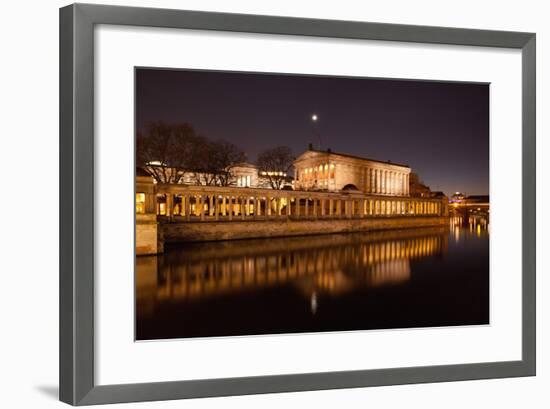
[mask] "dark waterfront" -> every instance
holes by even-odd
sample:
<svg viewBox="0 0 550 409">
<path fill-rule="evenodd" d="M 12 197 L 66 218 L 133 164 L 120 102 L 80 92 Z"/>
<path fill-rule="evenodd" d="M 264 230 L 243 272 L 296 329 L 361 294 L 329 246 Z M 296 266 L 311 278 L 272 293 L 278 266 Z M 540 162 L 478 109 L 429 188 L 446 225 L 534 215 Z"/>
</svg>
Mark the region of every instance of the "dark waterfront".
<svg viewBox="0 0 550 409">
<path fill-rule="evenodd" d="M 489 324 L 489 234 L 485 223 L 462 226 L 451 221 L 451 228 L 433 228 L 393 231 L 199 243 L 168 247 L 162 256 L 138 257 L 136 275 L 136 339 L 141 340 L 198 337 L 356 330 Z"/>
</svg>

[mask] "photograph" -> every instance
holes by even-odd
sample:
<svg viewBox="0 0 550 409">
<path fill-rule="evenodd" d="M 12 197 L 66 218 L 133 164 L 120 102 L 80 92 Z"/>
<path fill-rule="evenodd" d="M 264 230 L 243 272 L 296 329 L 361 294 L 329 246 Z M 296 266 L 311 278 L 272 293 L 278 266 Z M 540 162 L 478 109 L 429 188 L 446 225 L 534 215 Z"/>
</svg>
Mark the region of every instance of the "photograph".
<svg viewBox="0 0 550 409">
<path fill-rule="evenodd" d="M 489 324 L 489 243 L 490 221 L 489 186 L 489 84 L 268 73 L 236 72 L 135 67 L 135 130 L 136 134 L 135 213 L 135 339 L 140 340 L 349 331 Z"/>
</svg>

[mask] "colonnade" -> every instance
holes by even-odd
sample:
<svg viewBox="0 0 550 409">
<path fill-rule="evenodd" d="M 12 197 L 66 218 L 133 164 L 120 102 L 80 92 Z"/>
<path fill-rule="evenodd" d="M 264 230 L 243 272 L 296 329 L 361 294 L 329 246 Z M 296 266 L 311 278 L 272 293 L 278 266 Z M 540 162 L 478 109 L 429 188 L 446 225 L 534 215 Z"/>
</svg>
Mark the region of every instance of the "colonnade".
<svg viewBox="0 0 550 409">
<path fill-rule="evenodd" d="M 407 173 L 381 169 L 371 168 L 365 168 L 365 191 L 368 193 L 378 194 L 409 195 L 409 174 Z"/>
<path fill-rule="evenodd" d="M 441 200 L 432 198 L 419 198 L 389 197 L 360 194 L 349 194 L 291 191 L 276 191 L 269 189 L 244 189 L 209 187 L 203 187 L 199 190 L 184 186 L 168 188 L 166 192 L 158 191 L 156 197 L 156 215 L 182 218 L 186 221 L 207 221 L 264 220 L 280 218 L 287 218 L 295 220 L 307 219 L 384 217 L 389 216 L 437 216 L 446 214 L 446 206 Z"/>
</svg>

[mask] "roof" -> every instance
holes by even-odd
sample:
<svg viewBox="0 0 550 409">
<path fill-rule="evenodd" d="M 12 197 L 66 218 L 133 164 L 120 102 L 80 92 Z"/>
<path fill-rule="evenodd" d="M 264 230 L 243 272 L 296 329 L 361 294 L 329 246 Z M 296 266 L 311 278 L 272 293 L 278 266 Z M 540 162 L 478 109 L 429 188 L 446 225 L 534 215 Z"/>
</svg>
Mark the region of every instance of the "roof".
<svg viewBox="0 0 550 409">
<path fill-rule="evenodd" d="M 232 167 L 238 167 L 255 168 L 256 170 L 257 166 L 255 164 L 247 162 L 241 162 L 236 164 Z"/>
<path fill-rule="evenodd" d="M 344 153 L 335 152 L 330 150 L 323 151 L 314 149 L 309 149 L 308 151 L 304 152 L 301 156 L 307 152 L 311 152 L 320 153 L 328 155 L 333 155 L 351 158 L 354 159 L 364 160 L 374 162 L 404 167 L 410 168 L 410 166 L 409 165 L 388 161 L 383 161 L 375 159 L 363 157 L 355 155 Z"/>
</svg>

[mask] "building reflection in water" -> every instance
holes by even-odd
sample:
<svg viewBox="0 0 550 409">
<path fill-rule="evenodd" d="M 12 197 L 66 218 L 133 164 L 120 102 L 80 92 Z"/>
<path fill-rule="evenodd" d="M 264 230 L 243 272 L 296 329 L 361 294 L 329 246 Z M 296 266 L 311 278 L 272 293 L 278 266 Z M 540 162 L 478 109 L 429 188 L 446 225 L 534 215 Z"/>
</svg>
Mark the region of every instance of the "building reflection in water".
<svg viewBox="0 0 550 409">
<path fill-rule="evenodd" d="M 169 249 L 160 257 L 137 257 L 136 283 L 137 318 L 153 318 L 157 306 L 169 303 L 193 302 L 206 303 L 221 296 L 256 291 L 280 285 L 292 285 L 310 306 L 311 314 L 315 314 L 321 306 L 323 296 L 343 296 L 357 289 L 396 285 L 411 280 L 411 261 L 428 256 L 442 255 L 447 251 L 449 232 L 444 228 L 410 230 L 282 238 L 276 239 L 244 240 L 189 244 Z"/>
<path fill-rule="evenodd" d="M 474 234 L 479 237 L 487 236 L 490 232 L 490 224 L 487 217 L 483 216 L 474 215 L 467 218 L 466 220 L 464 216 L 454 216 L 450 218 L 450 228 L 456 242 L 460 241 L 461 234 L 464 234 L 464 226 L 468 226 L 467 227 L 470 233 Z"/>
</svg>

